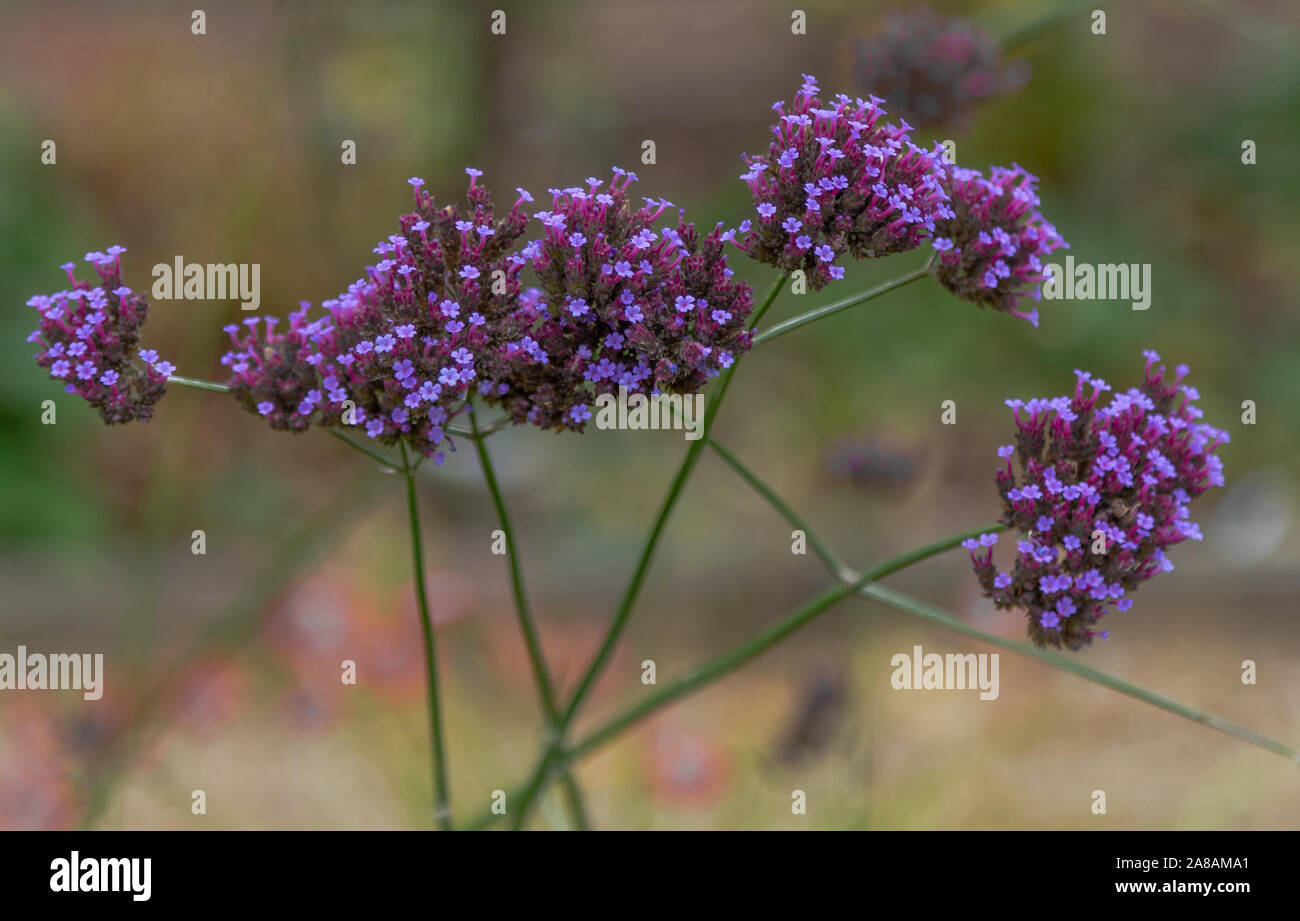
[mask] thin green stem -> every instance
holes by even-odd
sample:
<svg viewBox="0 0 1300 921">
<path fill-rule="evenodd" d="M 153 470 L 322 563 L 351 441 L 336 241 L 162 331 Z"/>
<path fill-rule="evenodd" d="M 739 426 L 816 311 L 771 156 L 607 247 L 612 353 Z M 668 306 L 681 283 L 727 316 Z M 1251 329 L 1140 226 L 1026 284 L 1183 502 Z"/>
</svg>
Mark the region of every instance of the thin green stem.
<svg viewBox="0 0 1300 921">
<path fill-rule="evenodd" d="M 395 472 L 401 469 L 394 460 L 364 445 L 352 438 L 333 428 L 325 429 L 332 436 L 343 442 L 389 469 Z M 175 376 L 170 376 L 167 382 L 207 391 L 229 393 L 230 389 L 227 385 L 199 379 Z"/>
<path fill-rule="evenodd" d="M 910 272 L 885 282 L 876 287 L 836 302 L 809 311 L 772 326 L 755 336 L 753 344 L 756 347 L 808 324 L 859 305 L 884 294 L 902 287 L 930 274 L 934 260 L 932 256 L 923 266 Z"/>
<path fill-rule="evenodd" d="M 467 438 L 486 437 L 506 427 L 513 420 L 508 416 L 502 416 L 480 430 L 473 432 L 449 425 L 446 430 L 450 434 Z M 230 387 L 224 384 L 200 379 L 177 376 L 170 376 L 167 382 L 202 390 L 226 393 L 230 392 Z M 383 461 L 391 466 L 395 466 L 389 461 Z M 354 442 L 350 442 L 355 447 L 360 447 Z"/>
<path fill-rule="evenodd" d="M 1127 681 L 1093 669 L 1072 658 L 1025 643 L 992 635 L 967 624 L 949 612 L 920 600 L 882 586 L 870 585 L 861 590 L 863 595 L 993 646 L 1036 659 L 1054 667 L 1151 705 L 1228 734 L 1300 764 L 1300 751 L 1291 747 L 1197 708 L 1177 702 Z"/>
<path fill-rule="evenodd" d="M 511 424 L 513 420 L 510 416 L 501 416 L 485 426 L 480 427 L 473 425 L 474 419 L 470 430 L 454 426 L 446 426 L 445 430 L 448 434 L 472 440 L 480 438 L 486 438 Z"/>
<path fill-rule="evenodd" d="M 785 518 L 795 529 L 803 531 L 808 543 L 832 575 L 841 581 L 853 581 L 857 575 L 836 553 L 817 531 L 812 528 L 786 503 L 747 467 L 728 449 L 714 439 L 708 438 L 709 446 L 743 479 Z"/>
<path fill-rule="evenodd" d="M 1019 23 L 1010 28 L 995 29 L 994 32 L 1004 53 L 1015 51 L 1032 42 L 1056 27 L 1065 19 L 1085 12 L 1103 8 L 1108 5 L 1109 0 L 1074 0 L 1049 9 L 1046 14 Z"/>
<path fill-rule="evenodd" d="M 390 458 L 368 447 L 349 436 L 333 428 L 326 428 L 327 433 L 382 465 L 391 472 L 403 472 L 403 467 Z M 405 459 L 405 451 L 402 455 Z"/>
<path fill-rule="evenodd" d="M 404 443 L 399 441 L 402 458 L 402 470 L 405 479 L 418 608 L 423 632 L 433 770 L 435 818 L 440 830 L 452 830 L 452 825 L 443 738 L 436 642 L 428 603 L 423 560 L 421 532 L 414 476 Z"/>
<path fill-rule="evenodd" d="M 496 513 L 501 528 L 505 536 L 513 597 L 517 616 L 546 720 L 549 740 L 550 734 L 555 732 L 559 717 L 553 683 L 534 619 L 531 614 L 523 581 L 522 567 L 513 527 L 486 443 L 486 437 L 479 428 L 473 410 L 469 413 L 471 436 Z M 579 829 L 587 830 L 590 826 L 582 794 L 572 774 L 566 771 L 564 775 L 564 783 L 571 816 Z"/>
<path fill-rule="evenodd" d="M 554 720 L 557 711 L 551 676 L 525 593 L 518 549 L 512 525 L 490 455 L 481 437 L 472 413 L 470 417 L 476 451 L 500 526 L 505 536 L 512 591 L 517 615 L 540 699 L 550 719 Z"/>
<path fill-rule="evenodd" d="M 203 390 L 218 392 L 229 392 L 230 388 L 226 385 L 220 383 L 186 377 L 176 376 L 169 376 L 168 382 Z"/>
</svg>

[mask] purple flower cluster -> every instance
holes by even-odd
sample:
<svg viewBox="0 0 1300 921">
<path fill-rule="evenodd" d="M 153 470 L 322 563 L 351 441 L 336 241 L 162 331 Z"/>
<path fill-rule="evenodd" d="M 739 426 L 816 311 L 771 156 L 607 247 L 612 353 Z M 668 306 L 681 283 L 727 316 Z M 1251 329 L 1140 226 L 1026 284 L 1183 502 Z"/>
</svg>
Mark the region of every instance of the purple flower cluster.
<svg viewBox="0 0 1300 921">
<path fill-rule="evenodd" d="M 1189 500 L 1224 482 L 1221 462 L 1213 449 L 1230 439 L 1228 434 L 1202 422 L 1195 388 L 1182 383 L 1188 369 L 1180 364 L 1170 380 L 1156 353 L 1148 351 L 1142 386 L 1112 396 L 1104 407 L 1097 404 L 1109 385 L 1079 370 L 1074 396 L 1027 401 L 1008 400 L 1018 429 L 1014 444 L 998 449 L 1005 463 L 995 477 L 1006 508 L 1001 523 L 1022 532 L 1013 569 L 999 573 L 991 558 L 996 532 L 966 542 L 979 582 L 998 608 L 1025 610 L 1031 639 L 1038 644 L 1078 649 L 1107 634 L 1092 628 L 1112 608 L 1124 611 L 1131 607 L 1130 592 L 1156 573 L 1173 569 L 1165 550 L 1187 539 L 1201 540 L 1200 528 L 1189 520 Z"/>
<path fill-rule="evenodd" d="M 26 302 L 40 313 L 39 327 L 29 335 L 27 341 L 42 346 L 34 360 L 55 379 L 64 382 L 66 393 L 78 395 L 99 411 L 105 423 L 112 424 L 151 419 L 155 404 L 165 391 L 167 378 L 176 369 L 151 350 L 138 351 L 139 331 L 149 310 L 146 299 L 122 283 L 120 257 L 126 248 L 111 245 L 106 252 L 87 253 L 84 259 L 94 265 L 100 278 L 98 286 L 75 278 L 73 263 L 63 264 L 72 288 L 49 295 L 36 295 Z"/>
<path fill-rule="evenodd" d="M 941 147 L 925 152 L 910 140 L 910 125 L 884 122 L 883 100 L 874 96 L 865 101 L 839 94 L 829 106 L 820 100 L 815 79 L 808 75 L 789 112 L 781 101 L 772 106 L 780 114 L 767 154 L 745 157 L 750 170 L 741 177 L 753 193 L 758 219 L 742 222 L 735 236 L 736 244 L 755 260 L 789 271 L 802 270 L 815 290 L 845 274 L 835 261 L 846 252 L 856 258 L 880 257 L 912 249 L 933 231 L 948 195 L 941 183 Z"/>
<path fill-rule="evenodd" d="M 1037 209 L 1040 202 L 1035 190 L 1037 179 L 1021 167 L 993 167 L 987 180 L 979 171 L 949 165 L 944 171 L 944 183 L 950 199 L 942 219 L 936 224 L 932 244 L 939 256 L 935 272 L 938 281 L 959 298 L 1020 317 L 1037 326 L 1037 309 L 1022 313 L 1017 307 L 1026 295 L 1038 300 L 1041 296 L 1041 284 L 1046 278 L 1043 257 L 1068 244 Z"/>
<path fill-rule="evenodd" d="M 584 187 L 552 190 L 553 206 L 534 215 L 543 225 L 543 237 L 518 245 L 530 219 L 523 206 L 534 199 L 522 189 L 510 214 L 498 220 L 473 168 L 465 209 L 441 208 L 414 178 L 416 210 L 400 218 L 400 230 L 374 249 L 382 259 L 338 298 L 323 303 L 324 315 L 311 319 L 309 303 L 291 315 L 282 331 L 274 318 L 227 327 L 235 347 L 221 360 L 231 368 L 231 391 L 248 410 L 265 417 L 274 428 L 299 432 L 313 424 L 358 426 L 367 436 L 391 445 L 401 439 L 439 461 L 448 423 L 476 391 L 486 403 L 502 406 L 517 423 L 582 431 L 596 396 L 625 387 L 629 392 L 696 391 L 750 346 L 745 321 L 753 308 L 750 288 L 730 280 L 720 227 L 701 241 L 691 224 L 653 227 L 670 204 L 650 201 L 639 209 L 630 203 L 626 189 L 636 176 L 617 169 L 607 190 L 594 178 Z M 541 287 L 522 289 L 519 276 L 531 264 Z"/>
<path fill-rule="evenodd" d="M 276 318 L 245 320 L 246 329 L 228 326 L 235 347 L 221 359 L 231 370 L 231 391 L 247 409 L 266 418 L 273 428 L 299 432 L 314 424 L 357 427 L 369 437 L 391 445 L 403 438 L 418 451 L 440 461 L 446 423 L 463 408 L 471 386 L 478 379 L 480 361 L 520 327 L 514 316 L 520 292 L 518 274 L 526 260 L 511 250 L 529 220 L 521 205 L 531 199 L 523 190 L 508 216 L 495 218 L 488 191 L 476 183 L 480 172 L 471 168 L 466 208 L 439 207 L 418 178 L 409 180 L 415 191 L 415 210 L 399 218 L 400 231 L 374 247 L 381 260 L 336 299 L 324 301 L 322 317 L 309 318 L 310 303 L 289 316 L 287 329 L 279 330 Z"/>
<path fill-rule="evenodd" d="M 1021 89 L 1028 77 L 1028 64 L 1023 61 L 1005 63 L 997 40 L 969 20 L 941 18 L 926 6 L 893 15 L 878 34 L 855 42 L 855 76 L 858 86 L 888 98 L 892 107 L 919 127 L 958 123 L 980 100 Z"/>
<path fill-rule="evenodd" d="M 580 431 L 593 413 L 590 404 L 601 393 L 694 392 L 733 363 L 752 343 L 745 322 L 753 307 L 751 288 L 731 280 L 733 272 L 726 264 L 721 227 L 702 239 L 690 223 L 654 227 L 671 203 L 648 199 L 638 208 L 629 200 L 628 189 L 636 175 L 617 168 L 607 189 L 601 179 L 588 179 L 585 186 L 551 190 L 552 207 L 534 214 L 544 227 L 543 236 L 523 247 L 522 256 L 531 263 L 541 287 L 524 291 L 504 342 L 487 360 L 480 391 L 489 402 L 501 405 L 515 421 Z"/>
</svg>

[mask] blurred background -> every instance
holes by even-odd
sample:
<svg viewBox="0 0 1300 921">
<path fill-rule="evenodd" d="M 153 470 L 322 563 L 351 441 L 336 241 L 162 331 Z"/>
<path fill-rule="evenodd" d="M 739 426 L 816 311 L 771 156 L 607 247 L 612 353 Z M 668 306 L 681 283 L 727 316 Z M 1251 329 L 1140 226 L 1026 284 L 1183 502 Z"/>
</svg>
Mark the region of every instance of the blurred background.
<svg viewBox="0 0 1300 921">
<path fill-rule="evenodd" d="M 258 262 L 267 314 L 334 296 L 359 275 L 410 202 L 409 175 L 450 202 L 475 165 L 506 207 L 520 185 L 539 195 L 623 164 L 641 175 L 639 194 L 668 197 L 702 225 L 743 220 L 750 207 L 740 156 L 766 147 L 773 100 L 792 98 L 805 71 L 828 92 L 868 93 L 865 44 L 900 7 L 857 0 L 802 0 L 808 34 L 791 35 L 791 4 L 749 0 L 518 2 L 225 3 L 207 8 L 206 36 L 191 35 L 191 3 L 0 3 L 0 336 L 0 650 L 104 652 L 105 696 L 11 690 L 0 694 L 0 828 L 424 828 L 432 824 L 422 672 L 401 482 L 322 433 L 276 434 L 223 395 L 172 387 L 150 423 L 110 428 L 31 363 L 29 296 L 65 286 L 58 264 L 114 243 L 126 245 L 125 283 L 147 289 L 155 262 Z M 1144 313 L 1121 301 L 1045 301 L 1040 328 L 960 302 L 924 281 L 781 339 L 746 359 L 715 432 L 859 565 L 997 518 L 993 452 L 1011 433 L 1004 399 L 1065 393 L 1082 367 L 1124 388 L 1137 382 L 1144 347 L 1190 366 L 1209 420 L 1233 434 L 1223 454 L 1229 483 L 1193 506 L 1207 539 L 1172 553 L 1178 572 L 1149 582 L 1084 661 L 1287 742 L 1300 744 L 1300 554 L 1296 540 L 1300 316 L 1295 275 L 1300 197 L 1300 16 L 1290 0 L 1130 0 L 1109 5 L 1106 35 L 1092 35 L 1089 3 L 935 3 L 939 15 L 967 17 L 1008 42 L 1006 81 L 975 109 L 918 130 L 920 139 L 952 139 L 964 166 L 1020 163 L 1041 178 L 1042 208 L 1082 262 L 1152 263 L 1154 301 Z M 1291 828 L 1300 823 L 1300 773 L 1283 759 L 1010 653 L 1001 655 L 1001 697 L 891 690 L 892 654 L 991 650 L 862 599 L 842 605 L 748 668 L 663 712 L 580 765 L 595 825 L 604 828 Z M 677 433 L 546 434 L 524 427 L 492 438 L 543 638 L 556 676 L 570 689 L 598 643 L 685 443 Z M 421 470 L 427 563 L 443 667 L 454 812 L 475 815 L 533 766 L 541 723 L 500 557 L 488 553 L 495 519 L 472 452 L 466 445 L 441 468 Z M 816 557 L 791 555 L 789 526 L 707 452 L 671 525 L 621 649 L 583 714 L 581 731 L 643 695 L 640 662 L 654 659 L 660 685 L 774 620 L 826 583 Z M 223 325 L 243 318 L 235 301 L 155 303 L 142 337 L 189 376 L 222 380 Z M 957 550 L 891 580 L 990 632 L 1022 639 L 1022 616 L 991 610 Z M 778 300 L 769 323 L 919 266 L 920 252 L 857 265 L 828 292 Z M 764 291 L 774 274 L 735 253 L 736 272 Z M 564 828 L 560 798 L 546 798 L 536 823 Z M 358 662 L 359 686 L 340 684 L 341 660 Z M 791 815 L 791 790 L 807 792 L 808 816 Z M 941 401 L 957 401 L 958 424 L 940 425 Z M 1257 142 L 1258 165 L 1241 164 L 1242 140 Z M 57 401 L 57 425 L 40 424 L 44 399 Z M 190 553 L 192 530 L 207 532 L 207 555 Z M 507 12 L 506 35 L 489 33 L 494 8 Z M 1107 816 L 1089 812 L 1095 789 L 1107 791 Z M 1258 684 L 1242 685 L 1242 660 L 1257 662 Z M 207 815 L 190 814 L 194 789 L 206 791 Z M 41 164 L 43 140 L 57 142 L 57 164 Z M 356 165 L 340 163 L 342 141 L 356 141 Z M 1258 424 L 1240 423 L 1246 399 L 1258 404 Z M 656 141 L 656 164 L 640 163 L 645 139 Z"/>
</svg>

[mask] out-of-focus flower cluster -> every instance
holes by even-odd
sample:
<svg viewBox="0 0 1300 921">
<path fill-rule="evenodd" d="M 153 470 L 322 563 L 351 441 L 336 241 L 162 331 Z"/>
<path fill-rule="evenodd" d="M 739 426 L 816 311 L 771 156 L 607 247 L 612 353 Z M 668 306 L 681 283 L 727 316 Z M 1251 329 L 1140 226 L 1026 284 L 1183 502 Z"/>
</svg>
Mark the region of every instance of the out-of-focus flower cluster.
<svg viewBox="0 0 1300 921">
<path fill-rule="evenodd" d="M 534 215 L 544 225 L 544 234 L 521 251 L 534 267 L 541 288 L 525 291 L 512 321 L 512 336 L 492 354 L 480 390 L 489 401 L 501 404 L 514 420 L 549 428 L 581 429 L 592 414 L 589 403 L 601 393 L 695 392 L 750 347 L 752 335 L 744 327 L 753 305 L 750 287 L 734 281 L 723 253 L 723 235 L 720 226 L 702 240 L 691 223 L 653 227 L 671 203 L 649 199 L 639 208 L 630 201 L 627 189 L 637 176 L 617 168 L 607 190 L 599 179 L 588 179 L 586 186 L 552 190 L 552 206 Z"/>
<path fill-rule="evenodd" d="M 1037 178 L 1016 164 L 1011 168 L 993 167 L 987 180 L 979 171 L 949 165 L 945 170 L 945 185 L 951 198 L 943 219 L 936 224 L 933 246 L 939 256 L 935 274 L 939 282 L 960 298 L 1026 319 L 1037 326 L 1037 309 L 1022 313 L 1018 308 L 1024 298 L 1040 299 L 1042 283 L 1047 279 L 1043 258 L 1056 249 L 1069 246 L 1038 210 Z"/>
<path fill-rule="evenodd" d="M 804 82 L 789 112 L 781 101 L 773 105 L 779 116 L 767 154 L 745 157 L 750 170 L 742 176 L 753 194 L 758 218 L 742 222 L 734 238 L 738 246 L 756 260 L 789 271 L 802 270 L 815 290 L 844 275 L 844 267 L 834 264 L 845 252 L 856 258 L 881 257 L 915 248 L 933 231 L 948 196 L 941 183 L 942 147 L 925 152 L 910 139 L 910 126 L 883 121 L 883 99 L 854 100 L 841 93 L 831 104 L 822 103 L 815 78 L 804 74 Z"/>
<path fill-rule="evenodd" d="M 323 302 L 324 316 L 309 318 L 310 303 L 289 316 L 287 328 L 280 331 L 276 318 L 245 320 L 247 328 L 227 327 L 235 346 L 221 361 L 231 368 L 230 389 L 246 408 L 266 418 L 274 428 L 299 432 L 314 423 L 330 426 L 356 425 L 369 437 L 391 445 L 403 438 L 419 452 L 440 461 L 446 423 L 463 408 L 483 357 L 523 330 L 515 316 L 519 292 L 518 273 L 526 260 L 511 251 L 529 219 L 521 206 L 530 199 L 523 191 L 507 216 L 495 218 L 488 191 L 476 182 L 481 172 L 471 169 L 466 208 L 438 207 L 420 179 L 409 180 L 415 191 L 415 210 L 399 218 L 400 230 L 374 248 L 381 260 L 337 298 Z"/>
<path fill-rule="evenodd" d="M 922 451 L 882 435 L 872 433 L 844 436 L 831 443 L 825 453 L 826 467 L 833 476 L 844 479 L 856 485 L 880 489 L 892 498 L 901 498 L 915 483 L 924 465 L 925 458 Z"/>
<path fill-rule="evenodd" d="M 1004 62 L 997 40 L 969 20 L 941 18 L 925 5 L 892 15 L 877 34 L 856 41 L 854 48 L 854 74 L 858 87 L 885 97 L 896 111 L 919 127 L 957 123 L 967 116 L 976 103 L 989 97 L 1019 90 L 1030 76 L 1026 61 Z"/>
<path fill-rule="evenodd" d="M 1187 539 L 1201 540 L 1199 527 L 1188 519 L 1190 499 L 1224 482 L 1220 458 L 1212 452 L 1230 436 L 1203 422 L 1196 389 L 1182 382 L 1188 369 L 1180 364 L 1171 379 L 1155 353 L 1148 350 L 1142 386 L 1112 396 L 1105 406 L 1098 405 L 1102 393 L 1111 390 L 1105 382 L 1079 370 L 1074 395 L 1051 399 L 1009 400 L 1017 427 L 1015 443 L 998 449 L 1005 463 L 995 477 L 1005 505 L 1002 523 L 1021 532 L 1013 569 L 999 573 L 991 558 L 998 535 L 992 532 L 966 542 L 981 586 L 999 608 L 1025 610 L 1031 639 L 1038 644 L 1078 649 L 1109 633 L 1092 629 L 1107 612 L 1131 608 L 1130 592 L 1156 573 L 1174 569 L 1165 550 Z"/>
<path fill-rule="evenodd" d="M 139 331 L 147 316 L 148 304 L 145 298 L 121 282 L 121 260 L 124 247 L 114 245 L 105 252 L 87 252 L 85 259 L 94 265 L 100 278 L 97 285 L 75 278 L 73 262 L 63 265 L 72 287 L 49 295 L 36 295 L 26 302 L 40 313 L 39 327 L 26 340 L 42 347 L 34 359 L 52 378 L 64 382 L 66 392 L 83 398 L 98 411 L 106 424 L 151 419 L 154 405 L 165 391 L 167 378 L 175 369 L 171 363 L 161 360 L 153 350 L 139 351 Z"/>
</svg>

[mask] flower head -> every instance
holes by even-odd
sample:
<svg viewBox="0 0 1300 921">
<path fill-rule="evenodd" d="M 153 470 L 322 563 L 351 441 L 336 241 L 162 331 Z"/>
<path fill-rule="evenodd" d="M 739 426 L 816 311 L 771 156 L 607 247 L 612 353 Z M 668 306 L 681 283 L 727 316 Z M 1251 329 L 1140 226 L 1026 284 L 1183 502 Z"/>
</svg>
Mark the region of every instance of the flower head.
<svg viewBox="0 0 1300 921">
<path fill-rule="evenodd" d="M 40 313 L 39 326 L 27 339 L 41 347 L 34 357 L 39 366 L 49 370 L 51 377 L 64 383 L 65 392 L 79 395 L 98 411 L 106 424 L 151 419 L 154 406 L 166 390 L 166 379 L 174 369 L 170 363 L 161 361 L 153 350 L 139 351 L 139 331 L 147 316 L 148 304 L 145 297 L 121 283 L 121 254 L 125 248 L 116 245 L 105 252 L 88 253 L 85 259 L 94 265 L 99 276 L 98 285 L 75 278 L 73 263 L 63 265 L 72 287 L 52 294 L 33 296 L 27 303 Z"/>
<path fill-rule="evenodd" d="M 779 115 L 767 153 L 746 158 L 750 170 L 742 176 L 753 194 L 758 216 L 743 223 L 734 237 L 737 245 L 754 259 L 788 271 L 803 270 L 812 288 L 820 289 L 845 271 L 836 262 L 845 252 L 856 258 L 880 257 L 915 248 L 933 229 L 948 195 L 941 183 L 941 147 L 928 152 L 911 142 L 909 125 L 885 122 L 881 98 L 853 100 L 842 94 L 826 104 L 818 96 L 817 81 L 808 76 L 789 111 L 782 102 L 774 107 Z"/>
<path fill-rule="evenodd" d="M 939 257 L 935 273 L 939 282 L 960 298 L 1037 323 L 1037 311 L 1022 312 L 1017 308 L 1027 295 L 1036 300 L 1041 297 L 1041 283 L 1047 279 L 1043 257 L 1068 244 L 1038 210 L 1039 201 L 1035 188 L 1038 179 L 1019 166 L 992 168 L 987 180 L 979 171 L 948 165 L 944 172 L 944 183 L 952 201 L 935 227 L 933 245 Z"/>
<path fill-rule="evenodd" d="M 1021 89 L 1028 78 L 1028 65 L 1025 61 L 1004 62 L 997 40 L 969 20 L 941 18 L 927 7 L 922 6 L 892 15 L 879 33 L 855 42 L 855 79 L 862 89 L 888 98 L 891 107 L 918 127 L 959 123 L 980 100 Z"/>
<path fill-rule="evenodd" d="M 400 231 L 374 247 L 381 260 L 337 298 L 323 302 L 324 315 L 311 319 L 308 302 L 289 316 L 287 329 L 279 330 L 275 318 L 266 318 L 265 328 L 228 326 L 235 347 L 221 359 L 231 369 L 231 391 L 249 411 L 262 416 L 277 430 L 303 431 L 312 424 L 356 427 L 366 435 L 389 445 L 403 438 L 418 452 L 438 458 L 447 422 L 462 409 L 478 374 L 479 358 L 495 348 L 494 338 L 519 327 L 513 316 L 519 296 L 518 273 L 526 260 L 510 251 L 528 223 L 520 199 L 504 218 L 495 218 L 487 189 L 478 185 L 476 171 L 471 176 L 465 207 L 439 207 L 420 181 L 412 181 L 416 210 L 399 218 Z"/>
<path fill-rule="evenodd" d="M 1229 435 L 1202 422 L 1195 389 L 1181 383 L 1187 368 L 1180 366 L 1171 379 L 1153 351 L 1149 353 L 1141 386 L 1112 396 L 1104 407 L 1098 401 L 1109 386 L 1081 370 L 1073 396 L 1010 402 L 1017 428 L 1014 457 L 1008 455 L 995 477 L 1006 508 L 1001 522 L 1022 532 L 1011 571 L 999 573 L 992 562 L 992 550 L 974 541 L 969 549 L 978 579 L 999 608 L 1024 610 L 1028 618 L 1030 638 L 1038 644 L 1079 649 L 1101 634 L 1092 628 L 1109 610 L 1131 608 L 1130 592 L 1156 573 L 1174 568 L 1165 551 L 1186 539 L 1201 539 L 1199 528 L 1188 519 L 1190 500 L 1224 481 L 1221 461 L 1213 452 Z"/>
<path fill-rule="evenodd" d="M 485 358 L 481 391 L 488 402 L 502 405 L 516 422 L 530 422 L 541 427 L 583 430 L 595 396 L 625 388 L 628 393 L 695 392 L 750 347 L 751 337 L 744 324 L 752 309 L 752 291 L 743 283 L 733 282 L 724 254 L 720 227 L 701 239 L 693 226 L 680 220 L 655 225 L 670 207 L 669 202 L 649 200 L 637 208 L 627 192 L 636 175 L 617 169 L 609 185 L 592 178 L 583 186 L 553 190 L 551 207 L 535 214 L 544 232 L 522 250 L 536 272 L 540 287 L 523 292 L 501 345 Z"/>
</svg>

